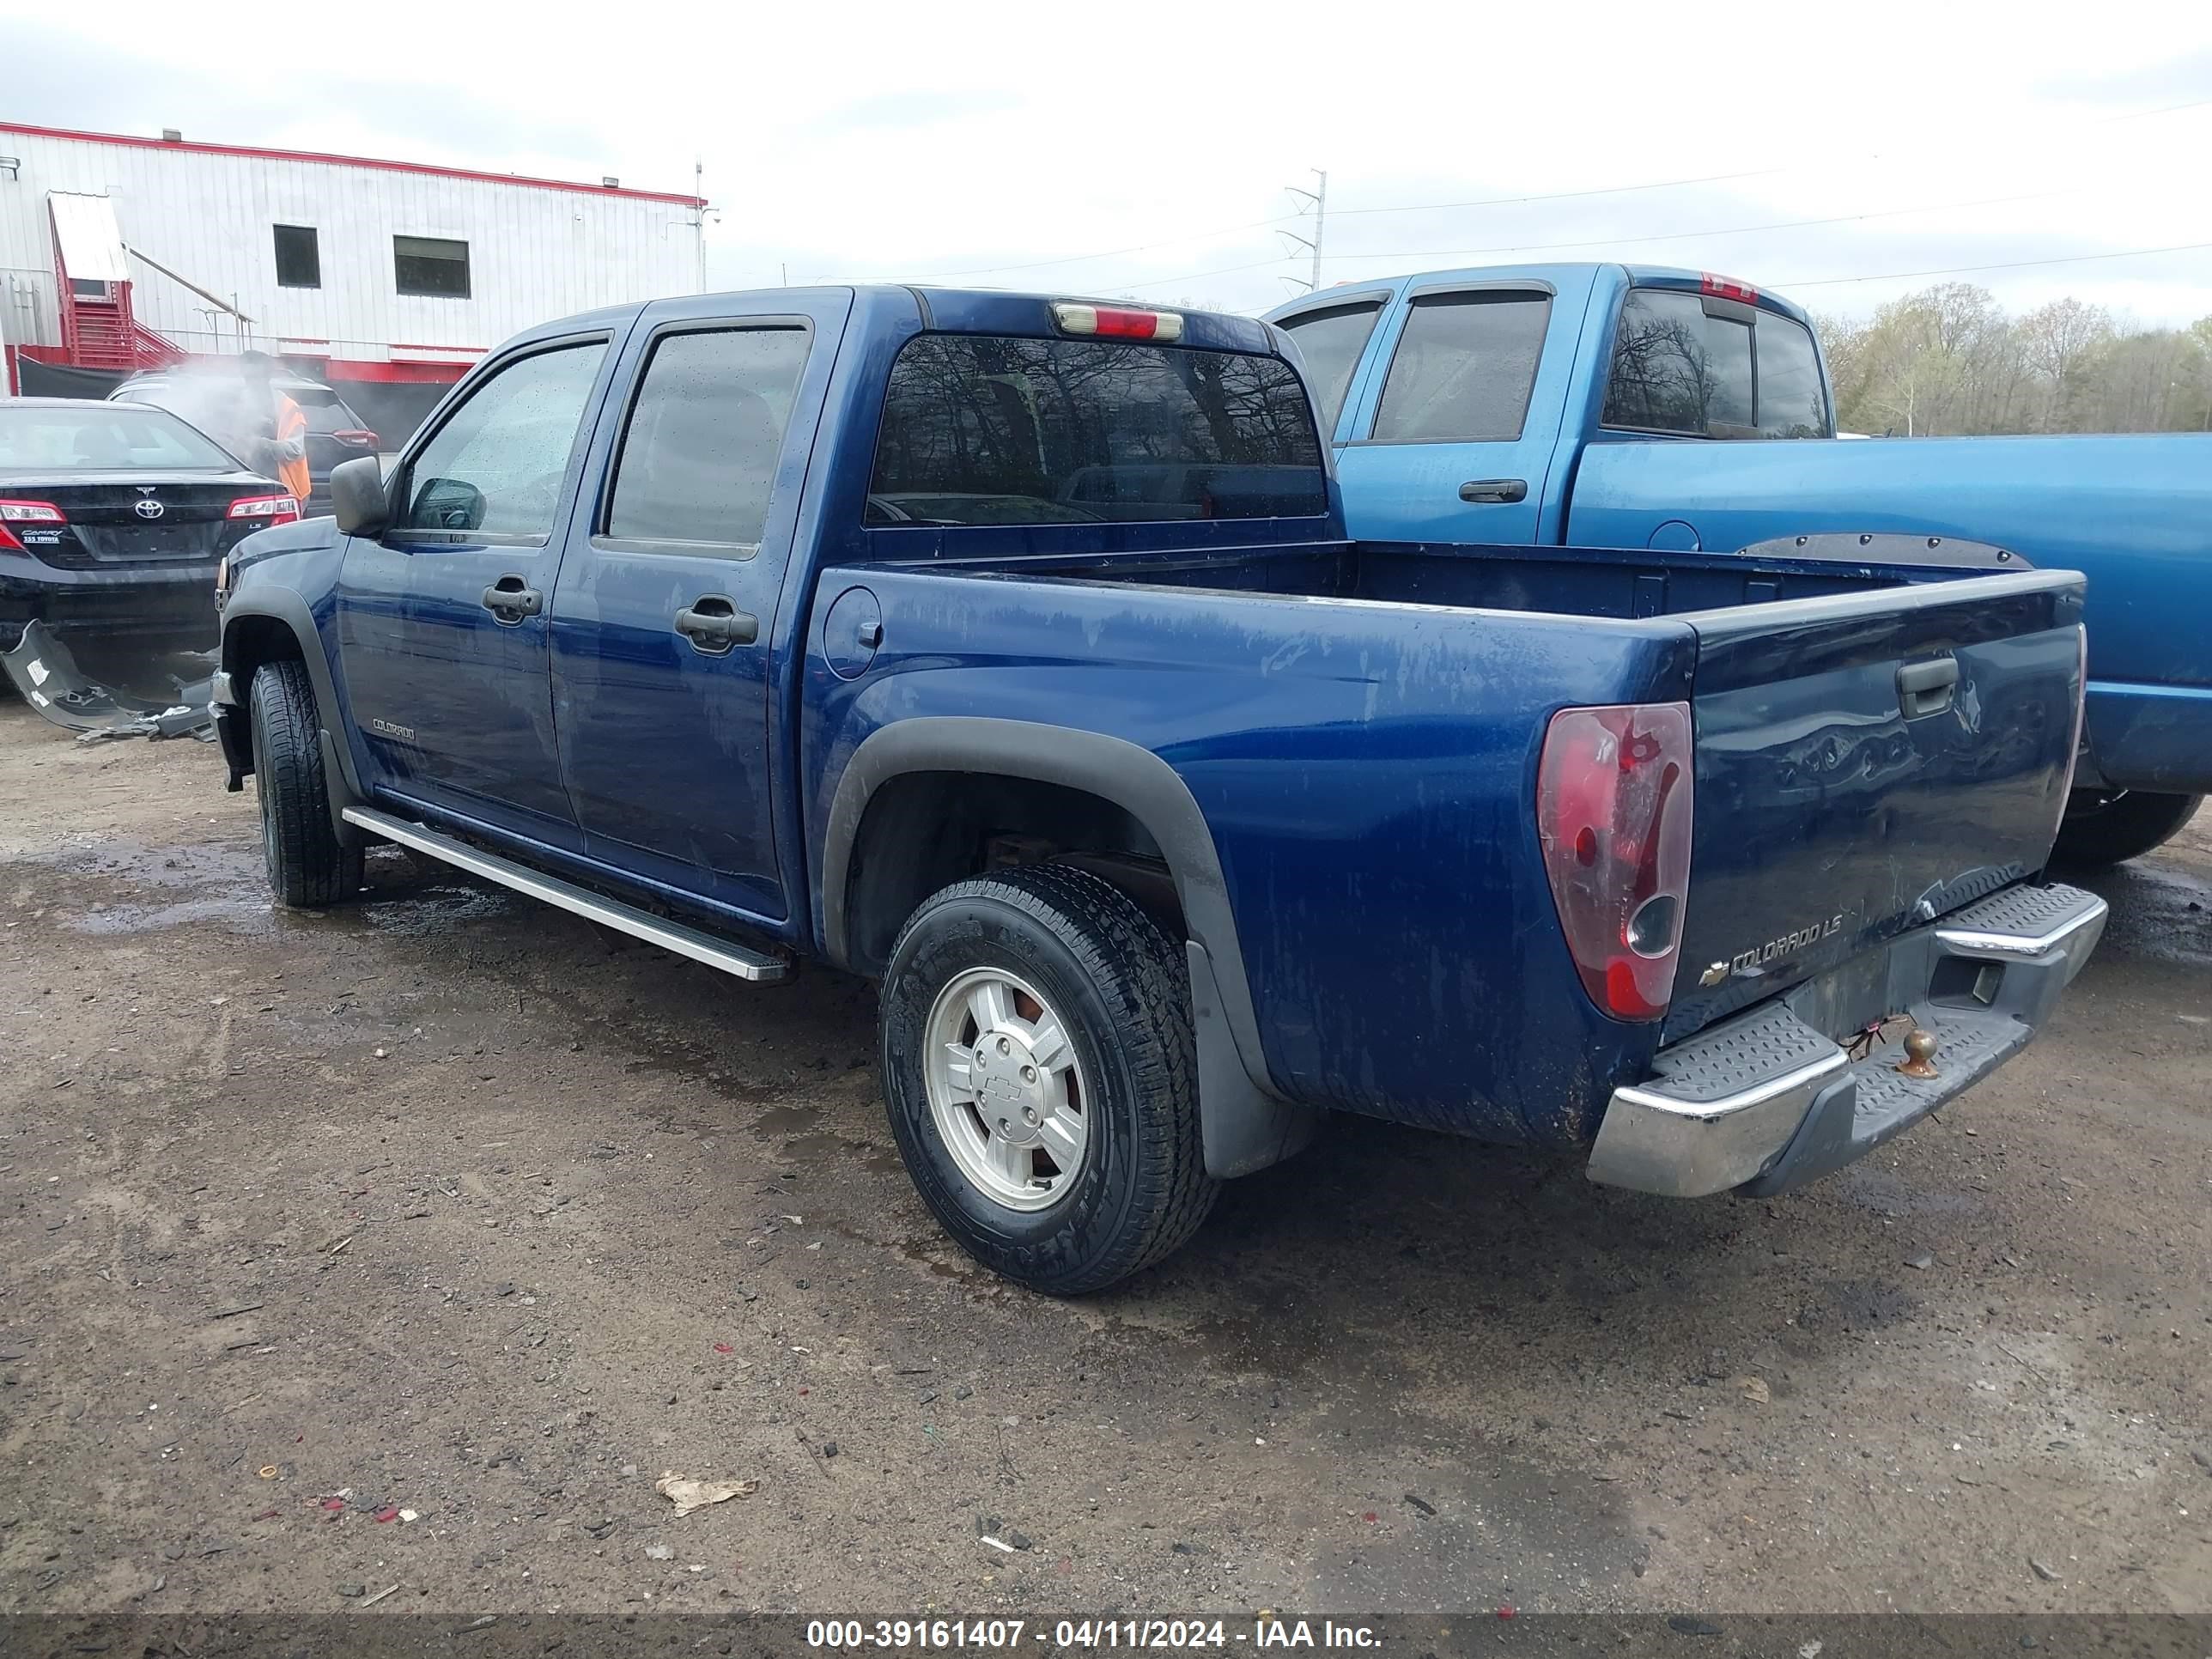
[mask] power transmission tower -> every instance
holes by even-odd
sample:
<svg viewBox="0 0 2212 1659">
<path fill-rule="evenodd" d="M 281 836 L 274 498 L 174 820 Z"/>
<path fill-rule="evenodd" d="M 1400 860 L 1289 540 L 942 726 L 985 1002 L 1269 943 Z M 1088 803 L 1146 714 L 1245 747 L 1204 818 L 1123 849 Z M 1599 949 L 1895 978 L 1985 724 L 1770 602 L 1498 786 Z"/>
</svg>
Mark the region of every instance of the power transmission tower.
<svg viewBox="0 0 2212 1659">
<path fill-rule="evenodd" d="M 1325 228 L 1328 173 L 1320 169 L 1311 169 L 1318 180 L 1318 188 L 1313 191 L 1293 186 L 1284 187 L 1291 193 L 1313 204 L 1315 234 L 1310 240 L 1287 230 L 1279 230 L 1278 234 L 1310 250 L 1311 254 L 1310 279 L 1304 283 L 1309 291 L 1317 291 L 1321 284 L 1321 269 Z M 1295 282 L 1302 279 L 1292 277 L 1285 279 Z"/>
</svg>

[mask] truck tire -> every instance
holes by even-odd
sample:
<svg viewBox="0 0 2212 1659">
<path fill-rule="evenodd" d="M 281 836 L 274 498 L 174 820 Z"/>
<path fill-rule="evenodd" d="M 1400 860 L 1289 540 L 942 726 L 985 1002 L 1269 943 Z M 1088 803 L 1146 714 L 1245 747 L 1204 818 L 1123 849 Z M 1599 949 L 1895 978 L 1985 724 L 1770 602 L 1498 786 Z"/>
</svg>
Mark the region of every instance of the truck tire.
<svg viewBox="0 0 2212 1659">
<path fill-rule="evenodd" d="M 1038 865 L 959 882 L 936 893 L 908 920 L 892 951 L 882 991 L 881 1066 L 890 1124 L 909 1174 L 937 1220 L 972 1256 L 1000 1273 L 1045 1293 L 1066 1296 L 1099 1290 L 1165 1258 L 1189 1237 L 1208 1213 L 1219 1186 L 1204 1170 L 1188 970 L 1181 949 L 1134 901 L 1097 876 L 1067 866 Z"/>
<path fill-rule="evenodd" d="M 362 849 L 340 844 L 331 822 L 313 693 L 304 664 L 289 659 L 265 663 L 254 675 L 249 690 L 255 775 L 263 825 L 264 859 L 271 890 L 279 904 L 294 908 L 320 908 L 354 896 L 364 882 Z"/>
<path fill-rule="evenodd" d="M 2106 792 L 2083 789 L 2075 792 L 2058 832 L 2053 857 L 2076 866 L 2104 866 L 2130 860 L 2165 844 L 2189 822 L 2205 798 L 2202 795 L 2169 794 L 2136 791 Z"/>
</svg>

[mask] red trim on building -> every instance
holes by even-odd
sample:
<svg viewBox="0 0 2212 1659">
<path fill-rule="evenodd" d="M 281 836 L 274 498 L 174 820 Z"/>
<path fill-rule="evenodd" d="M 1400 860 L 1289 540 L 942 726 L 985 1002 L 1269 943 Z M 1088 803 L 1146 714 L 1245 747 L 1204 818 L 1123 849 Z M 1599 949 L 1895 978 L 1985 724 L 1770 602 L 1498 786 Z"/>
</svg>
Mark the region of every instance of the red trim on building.
<svg viewBox="0 0 2212 1659">
<path fill-rule="evenodd" d="M 404 173 L 598 196 L 659 202 L 696 210 L 704 206 L 703 199 L 684 194 L 607 186 L 370 157 L 187 141 L 171 142 L 131 135 L 109 134 L 0 122 L 0 132 L 144 149 L 302 162 Z"/>
<path fill-rule="evenodd" d="M 323 360 L 322 368 L 329 380 L 388 384 L 449 385 L 459 380 L 471 364 L 335 359 Z"/>
</svg>

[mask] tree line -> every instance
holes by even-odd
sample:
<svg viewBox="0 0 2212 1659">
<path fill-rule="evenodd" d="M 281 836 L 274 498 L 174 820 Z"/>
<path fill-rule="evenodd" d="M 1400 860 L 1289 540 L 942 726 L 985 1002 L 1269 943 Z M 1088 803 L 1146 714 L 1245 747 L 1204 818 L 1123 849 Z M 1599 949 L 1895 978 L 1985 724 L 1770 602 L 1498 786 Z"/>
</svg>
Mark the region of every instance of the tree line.
<svg viewBox="0 0 2212 1659">
<path fill-rule="evenodd" d="M 1833 384 L 1838 429 L 1881 436 L 2212 430 L 2212 315 L 2184 328 L 2142 328 L 2116 318 L 2105 308 L 2066 297 L 2015 318 L 1978 285 L 1954 283 L 1934 286 L 1886 304 L 1867 319 L 1826 317 L 1817 319 Z"/>
</svg>

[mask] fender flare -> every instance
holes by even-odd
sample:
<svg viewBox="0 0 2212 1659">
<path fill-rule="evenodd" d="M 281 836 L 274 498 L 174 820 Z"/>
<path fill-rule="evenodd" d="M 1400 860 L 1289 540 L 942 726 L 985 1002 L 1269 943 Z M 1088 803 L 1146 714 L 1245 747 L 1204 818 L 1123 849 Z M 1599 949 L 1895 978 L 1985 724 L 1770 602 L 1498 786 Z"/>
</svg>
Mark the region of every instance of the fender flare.
<svg viewBox="0 0 2212 1659">
<path fill-rule="evenodd" d="M 954 772 L 1018 777 L 1084 791 L 1119 805 L 1145 828 L 1166 860 L 1186 921 L 1207 1169 L 1218 1177 L 1248 1173 L 1290 1155 L 1310 1139 L 1320 1114 L 1282 1099 L 1269 1080 L 1258 1024 L 1220 859 L 1201 810 L 1182 778 L 1158 755 L 1123 738 L 1053 725 L 987 717 L 916 716 L 879 727 L 857 747 L 839 780 L 824 829 L 822 860 L 823 947 L 833 963 L 850 966 L 846 897 L 853 851 L 871 799 L 889 781 L 915 772 Z"/>
<path fill-rule="evenodd" d="M 362 832 L 343 817 L 345 807 L 368 805 L 349 747 L 333 732 L 331 722 L 339 706 L 331 667 L 310 608 L 301 595 L 283 587 L 247 588 L 234 593 L 222 610 L 219 665 L 240 700 L 246 694 L 246 685 L 239 678 L 232 624 L 242 617 L 266 617 L 283 623 L 294 636 L 315 695 L 326 793 L 334 830 L 342 844 L 350 846 L 364 840 Z"/>
</svg>

